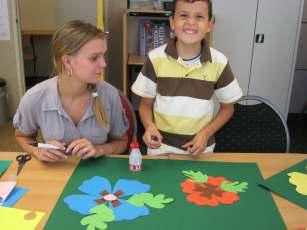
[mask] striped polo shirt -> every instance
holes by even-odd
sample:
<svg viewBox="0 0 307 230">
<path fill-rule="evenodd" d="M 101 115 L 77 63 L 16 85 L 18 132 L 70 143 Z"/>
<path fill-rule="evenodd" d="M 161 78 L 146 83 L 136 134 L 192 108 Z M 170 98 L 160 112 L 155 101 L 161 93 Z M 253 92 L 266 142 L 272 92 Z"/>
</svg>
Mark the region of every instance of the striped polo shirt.
<svg viewBox="0 0 307 230">
<path fill-rule="evenodd" d="M 154 115 L 154 121 L 163 138 L 163 144 L 161 148 L 168 146 L 176 147 L 180 151 L 181 146 L 192 139 L 200 130 L 211 122 L 214 117 L 214 105 L 212 97 L 214 93 L 217 99 L 222 103 L 232 103 L 239 99 L 242 95 L 242 91 L 230 68 L 227 58 L 217 50 L 210 48 L 205 40 L 202 41 L 202 47 L 199 60 L 191 64 L 187 64 L 178 54 L 176 48 L 175 40 L 171 40 L 169 43 L 155 49 L 150 52 L 142 69 L 132 87 L 132 91 L 139 96 L 147 98 L 155 98 L 153 111 Z M 214 139 L 212 136 L 207 143 L 208 146 L 214 143 Z"/>
</svg>

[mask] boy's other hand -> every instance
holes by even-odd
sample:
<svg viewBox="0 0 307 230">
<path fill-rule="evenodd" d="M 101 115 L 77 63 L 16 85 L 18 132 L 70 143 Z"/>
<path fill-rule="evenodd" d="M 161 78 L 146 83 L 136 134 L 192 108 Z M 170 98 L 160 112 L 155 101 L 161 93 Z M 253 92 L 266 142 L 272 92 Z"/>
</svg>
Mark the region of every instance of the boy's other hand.
<svg viewBox="0 0 307 230">
<path fill-rule="evenodd" d="M 157 128 L 153 125 L 149 127 L 148 127 L 145 132 L 143 136 L 143 140 L 146 145 L 150 148 L 151 148 L 155 149 L 160 147 L 163 139 L 160 133 Z"/>
<path fill-rule="evenodd" d="M 187 151 L 193 155 L 197 155 L 203 153 L 205 150 L 207 146 L 208 137 L 203 132 L 199 132 L 192 140 L 188 142 L 183 145 L 182 144 L 182 148 L 187 149 Z"/>
</svg>

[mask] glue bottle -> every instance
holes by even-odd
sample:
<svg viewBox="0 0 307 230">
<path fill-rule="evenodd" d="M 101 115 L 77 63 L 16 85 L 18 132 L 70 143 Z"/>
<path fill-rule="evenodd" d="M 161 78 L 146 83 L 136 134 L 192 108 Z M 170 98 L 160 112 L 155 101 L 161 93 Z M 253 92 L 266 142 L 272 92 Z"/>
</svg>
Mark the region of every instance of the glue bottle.
<svg viewBox="0 0 307 230">
<path fill-rule="evenodd" d="M 130 145 L 131 151 L 130 150 L 129 161 L 129 167 L 130 171 L 140 171 L 142 168 L 142 155 L 139 149 L 139 142 L 138 144 L 136 137 Z"/>
</svg>

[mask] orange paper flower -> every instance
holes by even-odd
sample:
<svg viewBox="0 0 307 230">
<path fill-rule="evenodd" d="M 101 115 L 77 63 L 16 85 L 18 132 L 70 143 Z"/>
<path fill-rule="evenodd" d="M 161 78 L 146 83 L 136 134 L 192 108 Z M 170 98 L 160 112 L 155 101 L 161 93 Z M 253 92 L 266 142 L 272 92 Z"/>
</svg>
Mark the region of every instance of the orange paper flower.
<svg viewBox="0 0 307 230">
<path fill-rule="evenodd" d="M 187 200 L 198 205 L 202 205 L 217 206 L 220 204 L 231 204 L 240 199 L 236 192 L 229 192 L 222 189 L 221 186 L 222 182 L 227 181 L 224 177 L 216 177 L 208 176 L 207 182 L 194 182 L 189 179 L 182 183 L 181 184 L 183 192 L 187 193 Z"/>
</svg>

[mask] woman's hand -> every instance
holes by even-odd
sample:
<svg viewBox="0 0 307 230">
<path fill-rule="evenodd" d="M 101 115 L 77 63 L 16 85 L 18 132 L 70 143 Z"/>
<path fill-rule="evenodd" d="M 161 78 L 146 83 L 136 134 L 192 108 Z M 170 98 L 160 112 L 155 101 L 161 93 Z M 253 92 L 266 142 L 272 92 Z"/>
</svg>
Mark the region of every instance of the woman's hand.
<svg viewBox="0 0 307 230">
<path fill-rule="evenodd" d="M 79 158 L 86 159 L 92 157 L 98 157 L 104 155 L 104 154 L 101 147 L 99 150 L 100 150 L 98 153 L 98 149 L 95 146 L 95 145 L 91 143 L 88 139 L 84 138 L 82 139 L 74 140 L 74 141 L 70 143 L 68 147 L 66 149 L 66 153 L 71 153 L 72 156 L 81 157 Z"/>
<path fill-rule="evenodd" d="M 54 140 L 52 141 L 48 141 L 47 143 L 58 147 L 62 149 L 63 150 L 49 149 L 41 148 L 37 148 L 37 151 L 35 155 L 37 159 L 41 160 L 39 161 L 54 162 L 62 161 L 66 159 L 67 159 L 67 155 L 65 155 L 65 143 L 63 143 L 59 141 Z"/>
<path fill-rule="evenodd" d="M 148 126 L 143 136 L 143 140 L 146 145 L 150 148 L 151 148 L 155 149 L 160 147 L 162 142 L 162 136 L 158 130 L 154 125 Z"/>
</svg>

